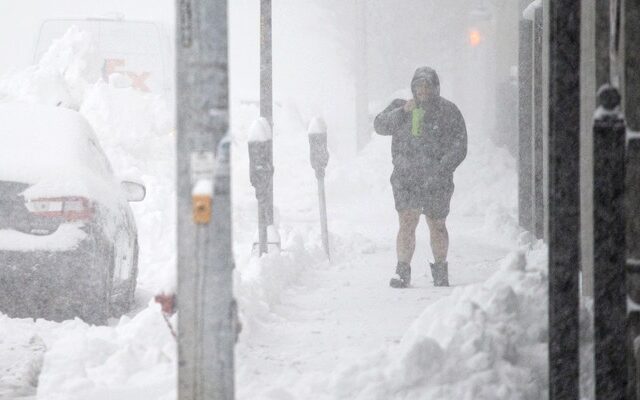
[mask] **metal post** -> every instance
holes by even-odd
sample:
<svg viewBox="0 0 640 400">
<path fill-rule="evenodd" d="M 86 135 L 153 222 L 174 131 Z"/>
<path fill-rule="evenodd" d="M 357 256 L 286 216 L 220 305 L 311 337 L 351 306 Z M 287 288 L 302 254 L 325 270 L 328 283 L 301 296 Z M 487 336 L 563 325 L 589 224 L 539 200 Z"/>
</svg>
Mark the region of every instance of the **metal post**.
<svg viewBox="0 0 640 400">
<path fill-rule="evenodd" d="M 519 77 L 519 94 L 518 129 L 519 133 L 518 146 L 519 151 L 518 164 L 518 195 L 519 225 L 526 230 L 531 231 L 533 227 L 532 175 L 533 177 L 532 166 L 532 89 L 532 46 L 533 42 L 532 27 L 532 21 L 525 19 L 521 19 L 519 25 L 519 47 L 518 51 L 519 65 L 518 69 Z"/>
<path fill-rule="evenodd" d="M 627 139 L 625 201 L 626 223 L 627 273 L 627 290 L 629 301 L 634 306 L 629 309 L 627 324 L 628 376 L 629 384 L 627 394 L 627 399 L 640 399 L 640 388 L 638 376 L 640 369 L 637 365 L 640 361 L 636 349 L 635 341 L 640 335 L 640 220 L 638 216 L 640 212 L 640 137 L 634 135 Z"/>
<path fill-rule="evenodd" d="M 638 27 L 638 21 L 640 21 L 640 1 L 625 0 L 623 3 L 624 51 L 624 113 L 628 129 L 634 132 L 640 132 L 640 50 L 640 30 Z"/>
<path fill-rule="evenodd" d="M 541 7 L 536 9 L 534 19 L 534 44 L 533 48 L 534 52 L 533 85 L 533 119 L 534 131 L 533 140 L 533 166 L 534 170 L 533 183 L 533 228 L 536 239 L 544 239 L 544 185 L 543 181 L 544 177 L 543 166 L 543 87 L 543 12 Z"/>
<path fill-rule="evenodd" d="M 258 208 L 259 256 L 268 252 L 268 211 L 270 182 L 272 182 L 273 173 L 272 146 L 272 134 L 269 122 L 264 118 L 260 118 L 252 124 L 250 131 L 248 144 L 250 167 L 250 182 L 255 189 L 256 197 L 258 201 Z"/>
<path fill-rule="evenodd" d="M 599 106 L 594 115 L 593 136 L 593 166 L 594 182 L 593 186 L 594 250 L 594 271 L 593 275 L 594 297 L 595 375 L 595 390 L 597 399 L 625 399 L 627 382 L 626 367 L 626 325 L 625 242 L 624 197 L 625 161 L 625 124 L 620 109 L 620 96 L 617 90 L 609 85 L 605 85 L 598 90 L 598 100 Z"/>
<path fill-rule="evenodd" d="M 610 4 L 609 0 L 599 0 L 595 2 L 596 22 L 595 32 L 596 60 L 596 84 L 598 88 L 605 84 L 610 82 L 610 27 L 610 22 L 611 18 L 610 13 Z"/>
<path fill-rule="evenodd" d="M 273 86 L 272 63 L 272 0 L 260 0 L 260 10 L 261 14 L 260 25 L 260 32 L 261 36 L 260 45 L 260 116 L 266 119 L 273 131 Z M 273 178 L 272 174 L 268 181 L 267 201 L 265 208 L 267 224 L 270 226 L 274 224 L 274 195 Z M 269 157 L 273 160 L 273 147 L 272 143 L 268 151 L 271 153 Z"/>
<path fill-rule="evenodd" d="M 328 165 L 329 155 L 327 145 L 327 128 L 325 122 L 320 118 L 314 118 L 309 125 L 308 132 L 310 147 L 310 159 L 312 167 L 315 171 L 318 185 L 319 205 L 320 211 L 321 231 L 324 248 L 328 258 L 330 259 L 330 255 L 328 231 L 327 218 L 326 201 L 324 179 L 326 166 Z"/>
<path fill-rule="evenodd" d="M 229 142 L 223 140 L 228 131 L 227 0 L 177 0 L 176 52 L 177 106 L 178 288 L 177 299 L 179 306 L 178 359 L 178 398 L 182 400 L 232 400 L 234 396 L 234 347 L 237 331 L 236 307 L 232 291 L 231 213 L 229 178 Z"/>
<path fill-rule="evenodd" d="M 549 101 L 548 105 L 549 159 L 549 340 L 549 400 L 577 400 L 579 396 L 579 321 L 580 209 L 579 175 L 580 111 L 580 2 L 573 0 L 549 0 Z"/>
<path fill-rule="evenodd" d="M 357 136 L 356 140 L 357 150 L 361 150 L 371 140 L 371 129 L 369 119 L 368 100 L 368 84 L 367 33 L 367 0 L 356 0 L 355 5 L 357 9 L 356 23 L 357 31 L 356 30 L 358 44 L 356 48 L 355 67 L 356 72 L 355 77 L 356 82 L 355 86 L 356 112 L 356 132 Z"/>
<path fill-rule="evenodd" d="M 613 51 L 618 69 L 613 72 L 614 78 L 620 78 L 618 74 L 622 69 L 622 77 L 623 107 L 628 131 L 626 192 L 625 196 L 627 224 L 626 238 L 628 263 L 627 287 L 629 299 L 633 306 L 628 316 L 628 347 L 630 352 L 635 355 L 635 360 L 630 356 L 629 398 L 640 399 L 640 355 L 635 343 L 640 335 L 640 156 L 640 89 L 640 54 L 637 50 L 640 46 L 640 30 L 637 23 L 640 18 L 640 2 L 628 0 L 613 1 L 612 9 L 615 13 L 613 20 L 616 29 L 621 22 L 622 27 L 621 31 L 622 37 L 615 35 L 612 41 L 614 45 Z M 616 34 L 620 31 L 613 29 Z"/>
</svg>

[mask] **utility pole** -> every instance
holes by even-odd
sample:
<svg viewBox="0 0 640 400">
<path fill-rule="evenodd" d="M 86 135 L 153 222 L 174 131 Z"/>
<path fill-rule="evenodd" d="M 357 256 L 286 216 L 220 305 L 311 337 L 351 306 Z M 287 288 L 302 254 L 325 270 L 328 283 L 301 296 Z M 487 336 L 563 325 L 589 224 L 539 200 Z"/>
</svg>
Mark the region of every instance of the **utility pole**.
<svg viewBox="0 0 640 400">
<path fill-rule="evenodd" d="M 260 0 L 260 101 L 260 116 L 268 121 L 268 122 L 273 133 L 273 96 L 272 51 L 272 0 Z M 265 215 L 267 226 L 272 226 L 274 223 L 274 200 L 273 175 L 270 175 L 267 185 L 267 199 L 265 209 Z M 271 145 L 267 151 L 270 153 L 266 158 L 273 160 L 273 145 L 271 141 Z"/>
<path fill-rule="evenodd" d="M 177 302 L 179 307 L 178 356 L 178 399 L 183 400 L 232 400 L 234 396 L 234 347 L 237 335 L 236 305 L 232 291 L 232 271 L 234 266 L 231 245 L 230 161 L 228 134 L 228 73 L 227 0 L 177 0 L 176 65 L 177 122 L 178 284 Z"/>
<path fill-rule="evenodd" d="M 548 111 L 549 127 L 549 294 L 549 400 L 579 400 L 579 278 L 580 256 L 580 196 L 579 185 L 580 179 L 579 160 L 580 138 L 580 45 L 581 7 L 580 2 L 573 0 L 549 0 L 549 104 Z"/>
</svg>

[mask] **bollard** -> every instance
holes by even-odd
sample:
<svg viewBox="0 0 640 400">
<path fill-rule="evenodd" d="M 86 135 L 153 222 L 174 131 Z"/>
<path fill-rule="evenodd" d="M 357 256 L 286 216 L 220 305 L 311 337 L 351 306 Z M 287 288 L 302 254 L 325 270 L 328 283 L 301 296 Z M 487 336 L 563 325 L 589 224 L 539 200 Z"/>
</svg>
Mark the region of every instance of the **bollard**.
<svg viewBox="0 0 640 400">
<path fill-rule="evenodd" d="M 268 205 L 274 170 L 273 165 L 271 148 L 272 144 L 272 132 L 268 121 L 264 118 L 259 118 L 251 125 L 248 144 L 250 168 L 250 181 L 255 190 L 258 203 L 259 247 L 259 254 L 262 255 L 268 252 Z"/>
<path fill-rule="evenodd" d="M 308 132 L 310 147 L 310 157 L 311 165 L 315 172 L 318 188 L 321 228 L 323 246 L 328 258 L 330 259 L 330 254 L 328 233 L 327 218 L 325 188 L 324 184 L 325 170 L 328 164 L 329 156 L 327 145 L 327 128 L 323 119 L 319 118 L 314 118 L 309 125 Z"/>
<path fill-rule="evenodd" d="M 594 114 L 593 135 L 593 169 L 594 183 L 593 187 L 594 261 L 593 279 L 594 291 L 595 386 L 596 399 L 625 399 L 627 382 L 625 341 L 626 337 L 625 235 L 624 191 L 625 187 L 625 123 L 620 108 L 620 93 L 613 87 L 607 84 L 598 89 L 598 107 Z"/>
</svg>

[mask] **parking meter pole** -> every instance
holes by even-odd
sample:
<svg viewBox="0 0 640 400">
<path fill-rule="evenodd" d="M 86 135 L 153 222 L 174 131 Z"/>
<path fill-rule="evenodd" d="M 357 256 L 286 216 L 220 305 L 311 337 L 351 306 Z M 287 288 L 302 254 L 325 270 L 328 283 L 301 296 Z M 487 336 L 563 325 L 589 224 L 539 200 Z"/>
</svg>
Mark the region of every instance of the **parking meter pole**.
<svg viewBox="0 0 640 400">
<path fill-rule="evenodd" d="M 330 259 L 330 255 L 327 218 L 325 188 L 324 180 L 326 167 L 328 165 L 329 155 L 327 145 L 327 130 L 325 122 L 319 118 L 314 118 L 309 125 L 308 132 L 310 147 L 310 157 L 311 165 L 314 170 L 318 185 L 319 205 L 320 210 L 321 230 L 323 245 L 328 258 Z"/>
<path fill-rule="evenodd" d="M 317 178 L 319 200 L 321 231 L 323 246 L 329 260 L 330 258 L 330 254 L 328 234 L 327 216 L 326 203 L 325 186 L 324 177 Z"/>
<path fill-rule="evenodd" d="M 178 251 L 177 256 L 178 281 L 176 301 L 179 305 L 178 328 L 178 400 L 232 400 L 234 396 L 234 347 L 237 335 L 236 305 L 232 294 L 232 272 L 234 264 L 231 249 L 231 212 L 229 180 L 229 143 L 223 140 L 228 131 L 228 79 L 227 0 L 177 0 L 176 5 L 176 62 L 177 152 Z"/>
<path fill-rule="evenodd" d="M 617 90 L 609 85 L 603 85 L 598 92 L 598 108 L 594 114 L 593 137 L 593 181 L 594 267 L 593 275 L 594 293 L 595 390 L 597 399 L 623 399 L 627 388 L 626 341 L 626 328 L 625 244 L 624 195 L 625 163 L 625 123 L 620 110 L 620 96 Z"/>
</svg>

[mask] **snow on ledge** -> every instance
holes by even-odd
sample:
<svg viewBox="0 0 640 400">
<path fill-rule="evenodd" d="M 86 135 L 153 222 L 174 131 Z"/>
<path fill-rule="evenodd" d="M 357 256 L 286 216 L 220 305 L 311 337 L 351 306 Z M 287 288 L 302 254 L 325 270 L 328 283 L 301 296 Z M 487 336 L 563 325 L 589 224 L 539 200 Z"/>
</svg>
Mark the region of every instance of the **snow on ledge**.
<svg viewBox="0 0 640 400">
<path fill-rule="evenodd" d="M 250 128 L 249 133 L 249 138 L 248 138 L 250 142 L 262 142 L 272 140 L 272 130 L 270 124 L 265 118 L 261 117 L 254 121 Z"/>
<path fill-rule="evenodd" d="M 522 14 L 523 18 L 529 20 L 533 21 L 535 17 L 535 10 L 542 7 L 542 0 L 536 0 L 532 2 L 525 9 Z"/>
<path fill-rule="evenodd" d="M 324 120 L 320 117 L 316 117 L 311 120 L 311 121 L 308 128 L 308 134 L 326 134 L 327 132 L 327 126 Z"/>
<path fill-rule="evenodd" d="M 86 238 L 87 234 L 81 229 L 83 223 L 67 223 L 61 225 L 55 232 L 49 235 L 37 236 L 9 229 L 4 229 L 0 230 L 0 249 L 12 251 L 63 251 L 75 249 L 79 243 Z"/>
</svg>

